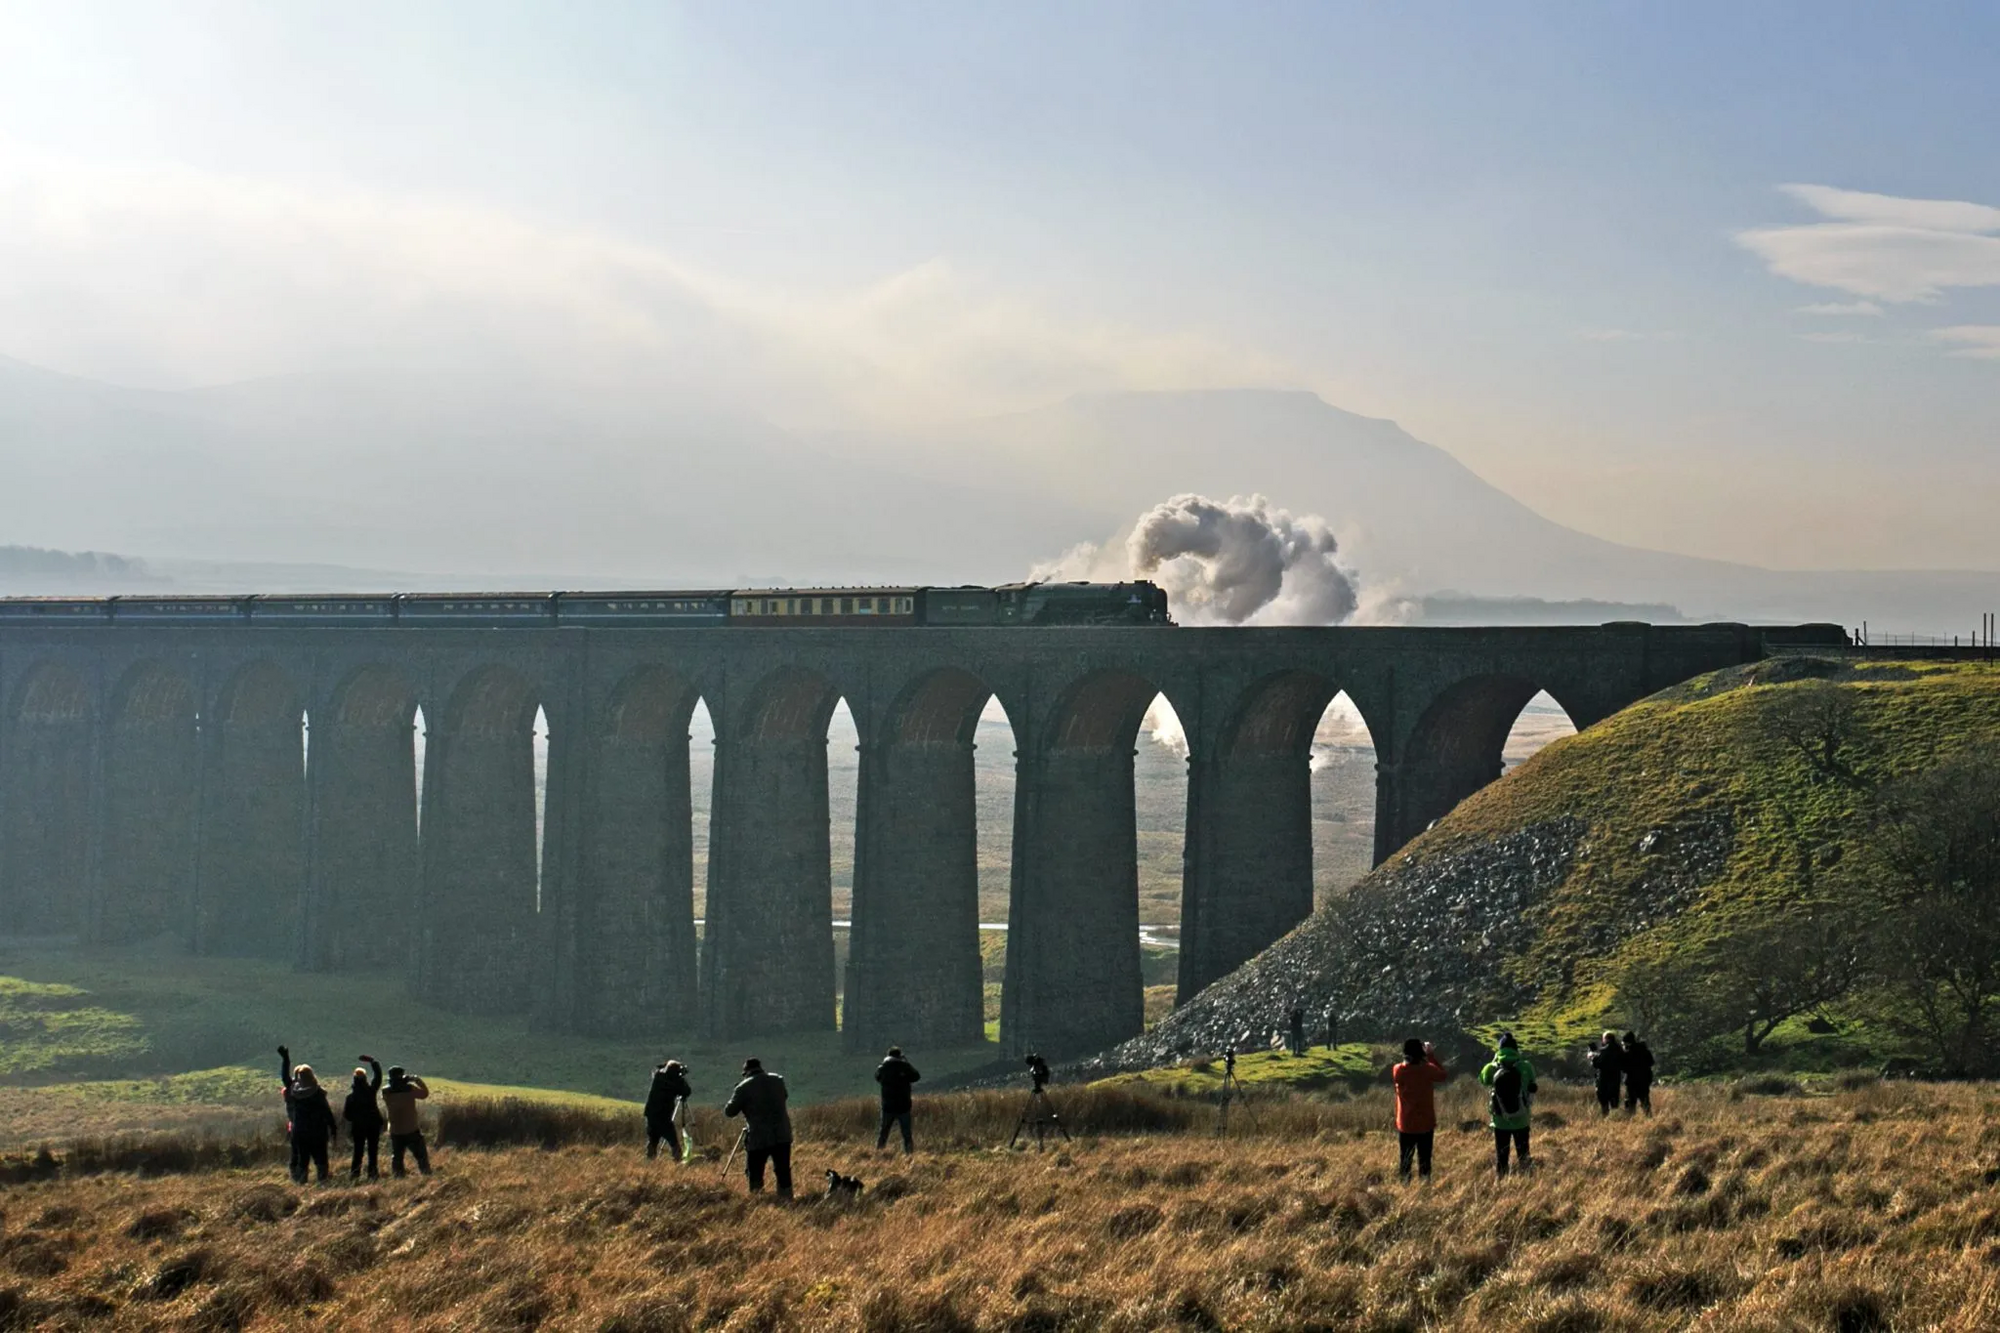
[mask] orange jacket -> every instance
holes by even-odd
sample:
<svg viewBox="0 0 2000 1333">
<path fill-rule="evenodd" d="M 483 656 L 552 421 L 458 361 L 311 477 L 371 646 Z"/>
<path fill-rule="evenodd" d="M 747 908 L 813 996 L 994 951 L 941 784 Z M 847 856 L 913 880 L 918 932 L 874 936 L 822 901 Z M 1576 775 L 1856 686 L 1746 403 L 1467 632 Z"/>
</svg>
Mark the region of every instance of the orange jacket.
<svg viewBox="0 0 2000 1333">
<path fill-rule="evenodd" d="M 1434 1131 L 1436 1127 L 1434 1089 L 1436 1085 L 1448 1081 L 1452 1075 L 1433 1057 L 1426 1057 L 1422 1063 L 1401 1062 L 1393 1067 L 1392 1076 L 1395 1092 L 1395 1119 L 1398 1132 L 1419 1133 Z"/>
</svg>

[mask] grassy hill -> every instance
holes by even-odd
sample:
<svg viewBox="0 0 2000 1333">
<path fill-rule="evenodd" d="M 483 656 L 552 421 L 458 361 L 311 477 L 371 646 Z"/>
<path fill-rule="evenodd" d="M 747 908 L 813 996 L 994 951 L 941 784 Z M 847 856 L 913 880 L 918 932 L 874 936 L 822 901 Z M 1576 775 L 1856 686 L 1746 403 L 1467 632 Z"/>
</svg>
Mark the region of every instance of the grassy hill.
<svg viewBox="0 0 2000 1333">
<path fill-rule="evenodd" d="M 1474 1040 L 1511 1025 L 1532 1048 L 1573 1050 L 1603 1025 L 1654 1025 L 1660 1005 L 1625 982 L 1647 964 L 1687 956 L 1709 944 L 1768 926 L 1779 910 L 1869 845 L 1869 792 L 1955 755 L 1992 750 L 2000 739 L 2000 668 L 1970 663 L 1847 663 L 1785 659 L 1712 674 L 1648 699 L 1580 734 L 1557 742 L 1462 804 L 1438 825 L 1258 959 L 1101 1063 L 1115 1069 L 1164 1065 L 1247 1041 L 1260 1047 L 1294 1001 L 1338 1012 L 1342 1037 L 1397 1037 L 1408 1031 Z M 1860 1009 L 1830 1003 L 1780 1026 L 1761 1056 L 1827 1067 L 1879 1059 L 1897 1047 Z M 1720 1048 L 1670 1053 L 1680 1067 L 1723 1059 Z"/>
<path fill-rule="evenodd" d="M 668 1054 L 688 1062 L 700 1102 L 721 1104 L 746 1054 L 758 1054 L 789 1079 L 795 1100 L 807 1102 L 872 1092 L 873 1057 L 843 1054 L 837 1033 L 798 1035 L 708 1046 L 690 1042 L 606 1041 L 539 1032 L 522 1019 L 453 1014 L 410 1000 L 399 973 L 297 973 L 282 965 L 238 959 L 194 959 L 168 947 L 89 949 L 37 941 L 0 943 L 0 1144 L 128 1128 L 196 1126 L 223 1129 L 268 1121 L 277 1111 L 275 1045 L 286 1041 L 297 1058 L 341 1078 L 362 1051 L 472 1092 L 565 1096 L 573 1100 L 642 1098 L 652 1064 Z M 984 1043 L 957 1051 L 913 1051 L 928 1076 L 939 1077 L 994 1060 L 998 1048 Z"/>
<path fill-rule="evenodd" d="M 633 1146 L 599 1147 L 579 1116 L 571 1145 L 468 1151 L 442 1125 L 433 1178 L 292 1188 L 270 1142 L 242 1168 L 165 1174 L 60 1174 L 5 1189 L 0 1243 L 0 1328 L 689 1330 L 694 1328 L 931 1331 L 1139 1329 L 1580 1331 L 1992 1329 L 2000 1319 L 2000 1209 L 1989 1089 L 1875 1082 L 1809 1095 L 1740 1098 L 1719 1087 L 1662 1090 L 1658 1120 L 1597 1119 L 1583 1090 L 1550 1088 L 1537 1106 L 1536 1171 L 1495 1188 L 1479 1090 L 1461 1079 L 1441 1090 L 1436 1184 L 1399 1185 L 1387 1095 L 1270 1098 L 1218 1137 L 1210 1104 L 1112 1089 L 1055 1089 L 1076 1141 L 1044 1153 L 1002 1153 L 1019 1093 L 921 1099 L 916 1158 L 874 1156 L 872 1107 L 862 1101 L 813 1108 L 798 1118 L 796 1205 L 748 1199 L 741 1177 L 713 1161 L 646 1163 Z M 822 1171 L 859 1173 L 869 1188 L 852 1204 L 825 1198 Z"/>
</svg>

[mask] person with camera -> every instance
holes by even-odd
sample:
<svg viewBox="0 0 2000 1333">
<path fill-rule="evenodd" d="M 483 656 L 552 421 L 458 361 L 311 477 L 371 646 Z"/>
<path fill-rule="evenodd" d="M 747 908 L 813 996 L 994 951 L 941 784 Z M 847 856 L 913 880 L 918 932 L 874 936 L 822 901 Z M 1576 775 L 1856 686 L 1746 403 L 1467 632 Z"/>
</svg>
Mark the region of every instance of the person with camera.
<svg viewBox="0 0 2000 1333">
<path fill-rule="evenodd" d="M 767 1162 L 774 1171 L 777 1198 L 789 1201 L 793 1196 L 791 1165 L 792 1128 L 787 1109 L 788 1094 L 783 1077 L 766 1071 L 757 1057 L 745 1060 L 742 1078 L 723 1109 L 726 1117 L 744 1116 L 745 1122 L 746 1177 L 751 1194 L 762 1192 Z"/>
<path fill-rule="evenodd" d="M 352 1151 L 350 1179 L 359 1181 L 365 1155 L 368 1178 L 379 1179 L 378 1162 L 379 1144 L 385 1121 L 375 1098 L 383 1083 L 383 1067 L 372 1057 L 364 1054 L 358 1058 L 368 1069 L 356 1068 L 353 1072 L 350 1090 L 344 1101 L 342 1119 L 348 1124 Z"/>
<path fill-rule="evenodd" d="M 294 1182 L 301 1185 L 307 1183 L 309 1166 L 316 1169 L 318 1182 L 328 1180 L 330 1143 L 338 1137 L 338 1127 L 327 1096 L 310 1064 L 292 1065 L 287 1046 L 280 1045 L 281 1075 L 291 1140 L 290 1173 Z"/>
<path fill-rule="evenodd" d="M 875 1072 L 875 1078 L 880 1086 L 881 1118 L 877 1147 L 878 1152 L 885 1149 L 892 1123 L 900 1128 L 905 1155 L 914 1154 L 912 1124 L 913 1116 L 911 1086 L 922 1077 L 916 1067 L 905 1058 L 900 1047 L 891 1046 Z"/>
<path fill-rule="evenodd" d="M 1588 1059 L 1596 1074 L 1596 1096 L 1601 1116 L 1607 1116 L 1619 1105 L 1622 1080 L 1626 1064 L 1626 1053 L 1615 1031 L 1604 1031 L 1599 1042 L 1589 1049 Z"/>
<path fill-rule="evenodd" d="M 402 1066 L 391 1066 L 388 1071 L 387 1083 L 381 1094 L 387 1117 L 392 1152 L 392 1175 L 399 1178 L 407 1175 L 404 1163 L 406 1153 L 414 1158 L 419 1174 L 428 1176 L 431 1172 L 426 1143 L 422 1130 L 417 1102 L 428 1099 L 430 1094 L 424 1080 L 407 1072 Z"/>
<path fill-rule="evenodd" d="M 1404 1060 L 1393 1067 L 1391 1072 L 1395 1101 L 1395 1120 L 1399 1138 L 1399 1176 L 1404 1183 L 1409 1180 L 1414 1156 L 1420 1178 L 1427 1184 L 1431 1179 L 1436 1119 L 1434 1087 L 1450 1080 L 1451 1075 L 1436 1058 L 1433 1044 L 1411 1036 L 1403 1045 Z"/>
<path fill-rule="evenodd" d="M 659 1144 L 664 1140 L 668 1146 L 671 1160 L 682 1161 L 685 1155 L 675 1115 L 692 1093 L 685 1066 L 679 1061 L 665 1060 L 654 1069 L 644 1109 L 647 1137 L 646 1155 L 649 1160 L 656 1158 Z"/>
<path fill-rule="evenodd" d="M 1534 1066 L 1519 1050 L 1517 1040 L 1512 1032 L 1503 1032 L 1491 1061 L 1480 1070 L 1479 1082 L 1491 1090 L 1489 1102 L 1490 1124 L 1494 1134 L 1498 1177 L 1505 1178 L 1509 1172 L 1509 1151 L 1511 1145 L 1523 1170 L 1531 1169 L 1530 1151 L 1531 1103 L 1538 1086 Z"/>
</svg>

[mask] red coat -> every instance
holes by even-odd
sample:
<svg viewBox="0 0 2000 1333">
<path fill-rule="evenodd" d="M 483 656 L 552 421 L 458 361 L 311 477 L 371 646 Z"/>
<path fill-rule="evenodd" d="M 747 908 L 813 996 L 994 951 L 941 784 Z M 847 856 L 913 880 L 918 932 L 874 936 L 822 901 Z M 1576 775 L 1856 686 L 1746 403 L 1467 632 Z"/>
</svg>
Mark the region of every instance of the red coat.
<svg viewBox="0 0 2000 1333">
<path fill-rule="evenodd" d="M 1403 1062 L 1393 1066 L 1392 1075 L 1395 1092 L 1395 1112 L 1396 1126 L 1399 1132 L 1418 1133 L 1434 1131 L 1436 1127 L 1434 1087 L 1449 1080 L 1452 1075 L 1433 1057 L 1427 1057 L 1420 1063 Z"/>
</svg>

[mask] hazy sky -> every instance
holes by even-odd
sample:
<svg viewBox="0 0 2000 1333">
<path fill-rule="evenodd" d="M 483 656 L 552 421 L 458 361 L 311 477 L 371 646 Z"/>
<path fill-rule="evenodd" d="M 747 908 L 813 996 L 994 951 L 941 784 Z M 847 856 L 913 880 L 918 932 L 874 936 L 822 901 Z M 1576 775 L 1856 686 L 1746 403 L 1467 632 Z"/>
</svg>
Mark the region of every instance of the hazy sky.
<svg viewBox="0 0 2000 1333">
<path fill-rule="evenodd" d="M 1557 520 L 1622 541 L 1783 566 L 2000 566 L 2000 76 L 2000 9 L 1990 4 L 972 4 L 34 3 L 0 0 L 0 353 L 75 373 L 165 387 L 328 367 L 505 364 L 641 379 L 674 364 L 792 424 L 918 421 L 1030 406 L 1082 387 L 1300 384 L 1351 410 L 1394 418 Z"/>
</svg>

